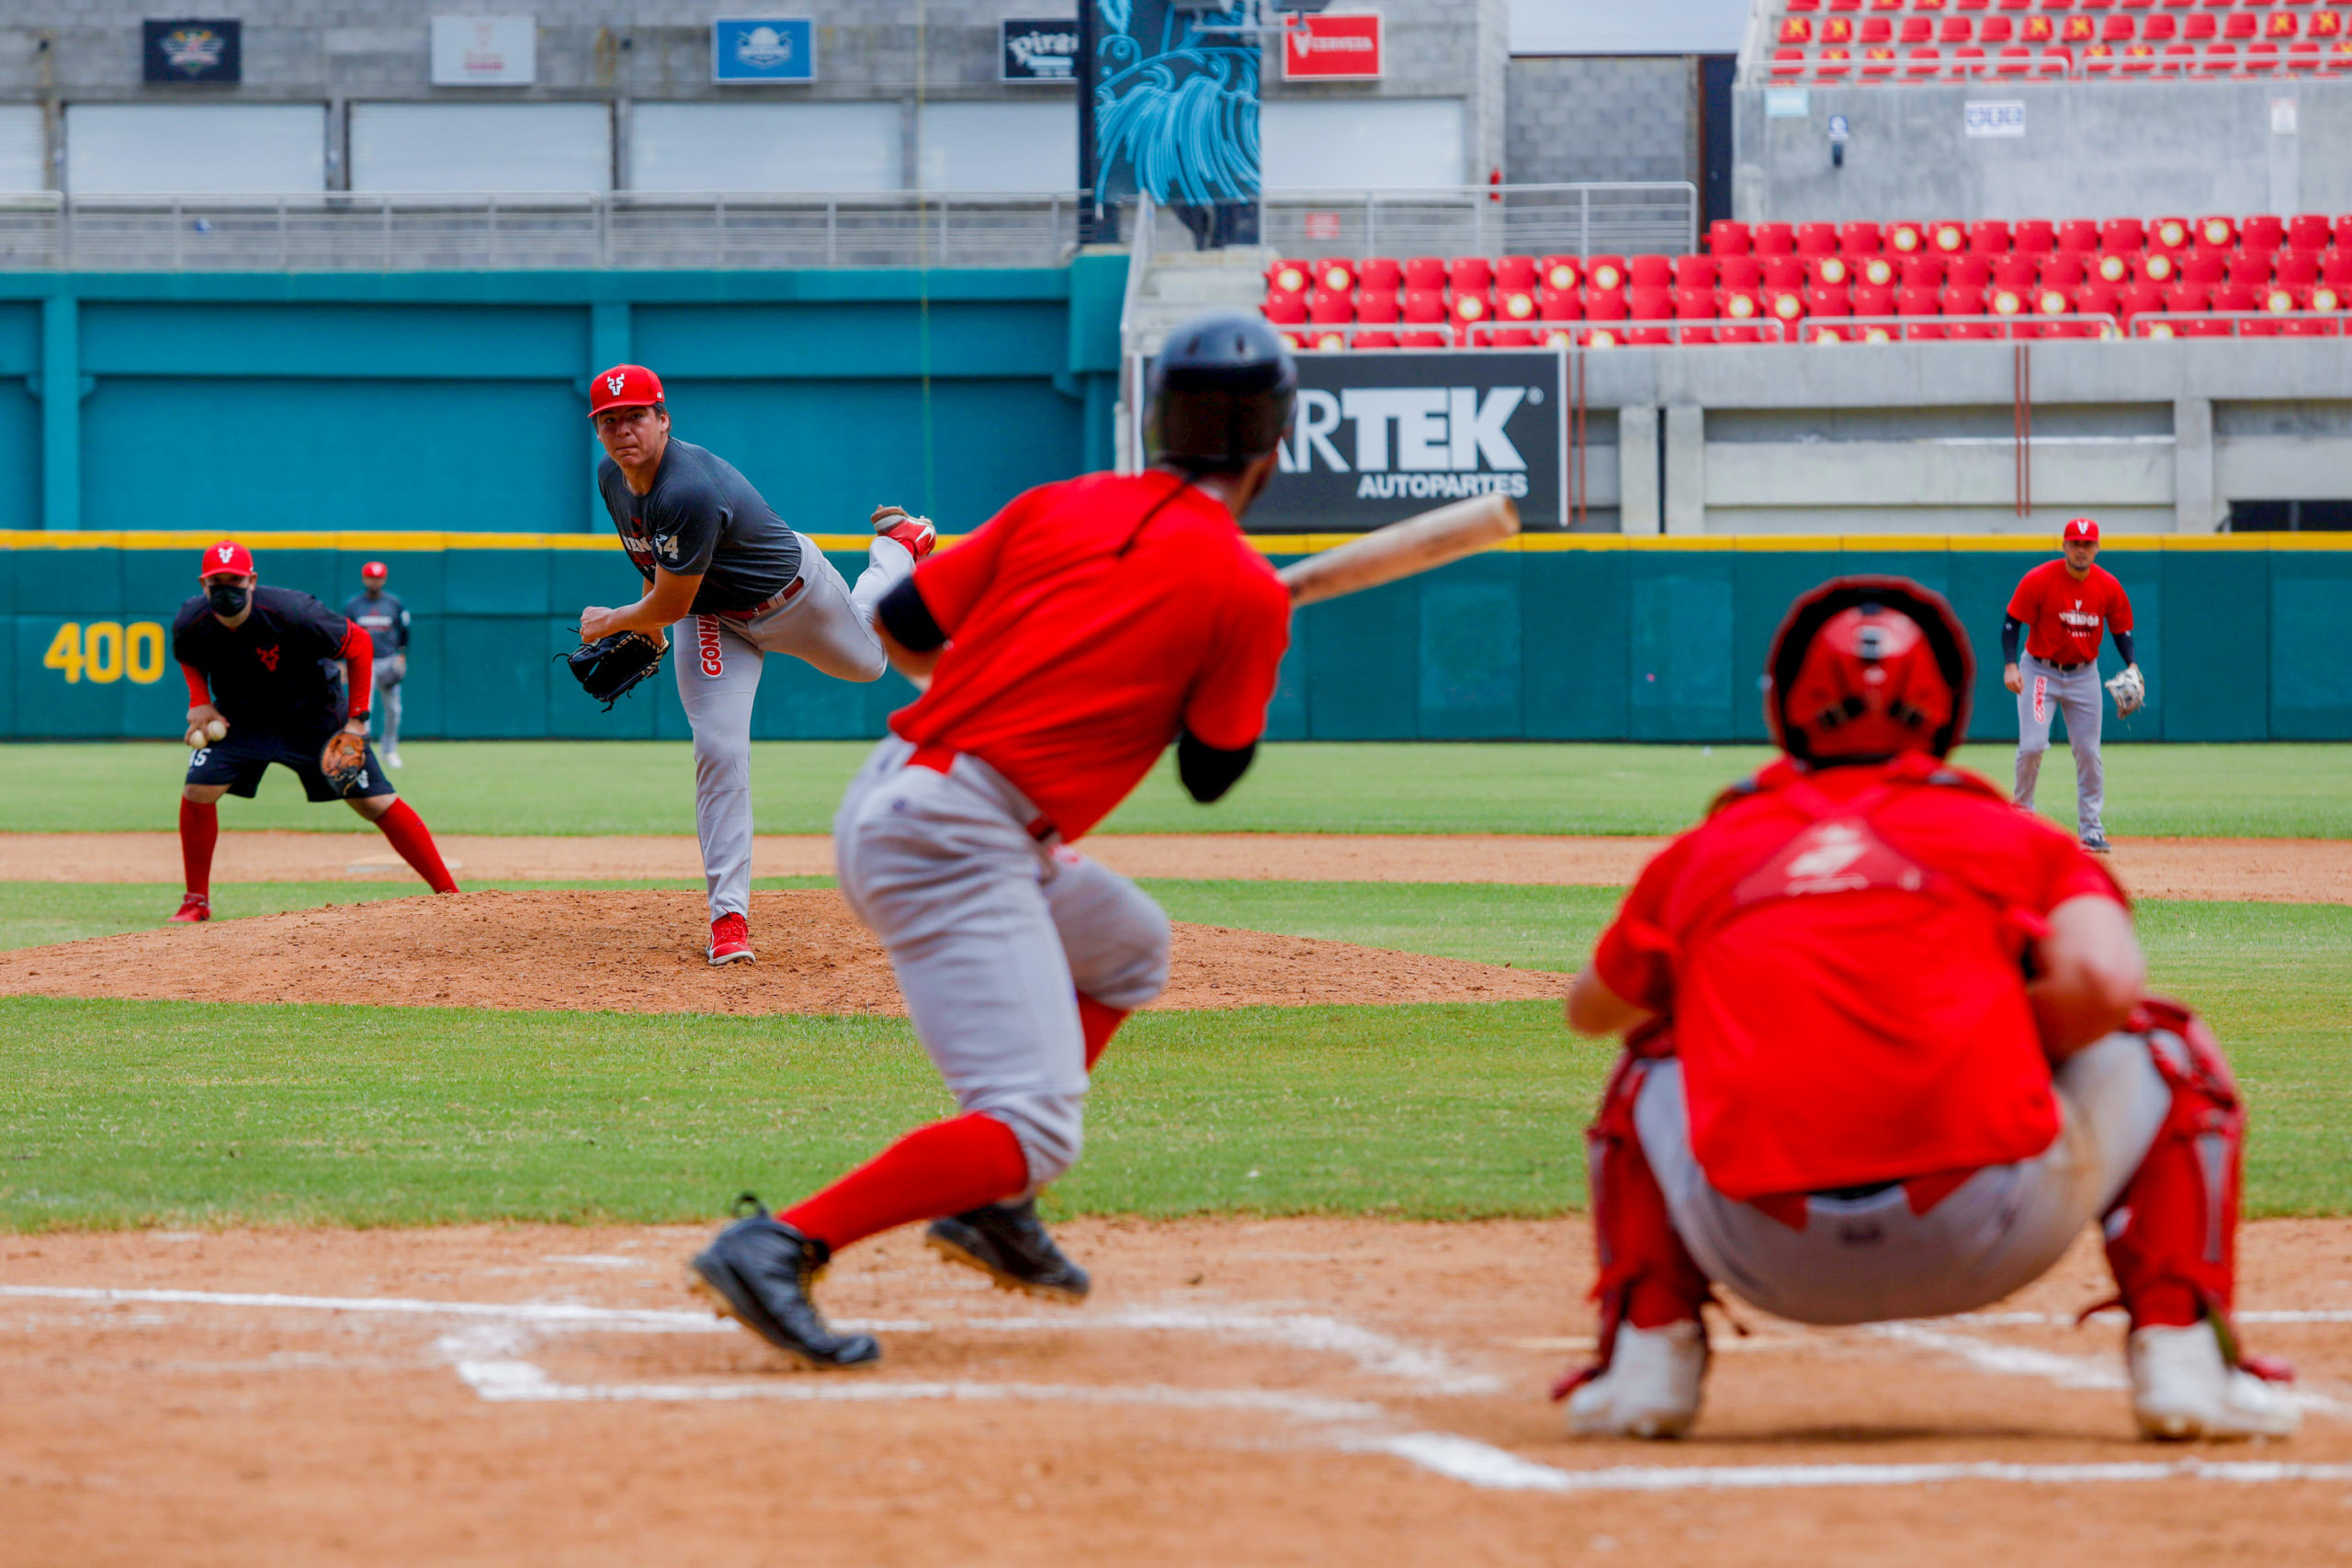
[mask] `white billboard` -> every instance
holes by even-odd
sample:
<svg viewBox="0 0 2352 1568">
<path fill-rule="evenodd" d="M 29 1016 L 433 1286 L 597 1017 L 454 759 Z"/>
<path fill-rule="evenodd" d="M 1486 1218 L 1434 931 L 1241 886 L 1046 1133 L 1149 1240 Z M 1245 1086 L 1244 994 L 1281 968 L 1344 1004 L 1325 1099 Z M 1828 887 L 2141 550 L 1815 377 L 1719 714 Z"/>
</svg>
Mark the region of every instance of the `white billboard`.
<svg viewBox="0 0 2352 1568">
<path fill-rule="evenodd" d="M 481 17 L 445 16 L 431 18 L 431 80 L 434 85 L 530 85 L 536 81 L 536 21 L 532 15 Z"/>
</svg>

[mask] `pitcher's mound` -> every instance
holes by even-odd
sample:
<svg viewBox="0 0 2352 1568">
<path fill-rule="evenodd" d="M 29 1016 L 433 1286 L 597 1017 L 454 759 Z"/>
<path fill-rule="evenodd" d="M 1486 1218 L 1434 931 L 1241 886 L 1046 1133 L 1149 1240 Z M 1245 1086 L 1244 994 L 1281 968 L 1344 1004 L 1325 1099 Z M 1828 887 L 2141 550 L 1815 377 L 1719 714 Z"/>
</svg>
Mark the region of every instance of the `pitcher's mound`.
<svg viewBox="0 0 2352 1568">
<path fill-rule="evenodd" d="M 653 891 L 494 891 L 392 899 L 168 929 L 0 953 L 0 994 L 658 1012 L 795 1013 L 900 1013 L 905 1010 L 884 954 L 831 889 L 753 894 L 750 919 L 757 963 L 713 969 L 704 961 L 707 914 L 699 895 Z M 1565 976 L 1250 931 L 1178 924 L 1170 985 L 1159 1006 L 1188 1009 L 1544 998 L 1565 994 Z"/>
</svg>

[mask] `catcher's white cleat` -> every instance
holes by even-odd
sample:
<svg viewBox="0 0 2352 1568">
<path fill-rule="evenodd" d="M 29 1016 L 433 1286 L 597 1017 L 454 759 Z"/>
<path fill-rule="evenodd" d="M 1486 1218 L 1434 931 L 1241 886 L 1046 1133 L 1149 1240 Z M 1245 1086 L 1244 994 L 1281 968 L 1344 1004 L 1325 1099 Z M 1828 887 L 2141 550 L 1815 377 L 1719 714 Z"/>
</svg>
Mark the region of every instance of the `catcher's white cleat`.
<svg viewBox="0 0 2352 1568">
<path fill-rule="evenodd" d="M 2134 1415 L 2143 1435 L 2161 1440 L 2222 1439 L 2288 1436 L 2299 1426 L 2300 1412 L 2282 1393 L 2252 1373 L 2225 1362 L 2216 1329 L 2210 1320 L 2187 1326 L 2149 1326 L 2131 1332 L 2127 1343 Z"/>
<path fill-rule="evenodd" d="M 1697 1322 L 1684 1322 L 1647 1330 L 1623 1324 L 1618 1328 L 1608 1371 L 1577 1389 L 1569 1397 L 1566 1420 L 1571 1434 L 1663 1438 L 1680 1437 L 1693 1425 L 1700 1410 L 1702 1381 L 1709 1356 L 1705 1337 Z"/>
</svg>

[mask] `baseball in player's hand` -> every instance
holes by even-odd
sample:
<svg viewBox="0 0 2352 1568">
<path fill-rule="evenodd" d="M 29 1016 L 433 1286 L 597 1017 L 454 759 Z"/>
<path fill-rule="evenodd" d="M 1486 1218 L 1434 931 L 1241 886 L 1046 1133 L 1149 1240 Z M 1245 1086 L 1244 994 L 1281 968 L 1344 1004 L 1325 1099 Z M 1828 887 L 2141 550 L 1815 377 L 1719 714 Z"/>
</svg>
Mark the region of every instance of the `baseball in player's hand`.
<svg viewBox="0 0 2352 1568">
<path fill-rule="evenodd" d="M 2014 694 L 2022 691 L 2022 678 L 2019 667 L 2017 663 L 2008 663 L 2004 668 L 2003 681 L 2007 689 Z"/>
<path fill-rule="evenodd" d="M 617 612 L 608 607 L 591 606 L 583 608 L 581 615 L 580 637 L 583 644 L 596 641 L 616 629 L 610 623 L 617 617 Z"/>
</svg>

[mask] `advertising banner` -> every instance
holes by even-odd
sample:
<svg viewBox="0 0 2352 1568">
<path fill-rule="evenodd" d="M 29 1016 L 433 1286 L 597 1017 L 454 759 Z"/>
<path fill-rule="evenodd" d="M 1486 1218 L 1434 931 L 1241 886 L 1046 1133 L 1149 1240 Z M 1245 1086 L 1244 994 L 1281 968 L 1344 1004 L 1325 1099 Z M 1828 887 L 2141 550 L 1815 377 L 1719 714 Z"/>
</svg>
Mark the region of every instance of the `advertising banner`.
<svg viewBox="0 0 2352 1568">
<path fill-rule="evenodd" d="M 148 84 L 182 83 L 235 84 L 241 81 L 241 21 L 230 19 L 145 20 L 142 25 L 143 80 Z"/>
<path fill-rule="evenodd" d="M 1001 80 L 1007 83 L 1074 83 L 1080 45 L 1080 29 L 1076 17 L 1060 18 L 1008 18 L 1000 22 Z"/>
<path fill-rule="evenodd" d="M 532 85 L 536 81 L 536 17 L 527 15 L 486 17 L 444 16 L 431 18 L 431 80 L 434 85 L 471 86 Z"/>
<path fill-rule="evenodd" d="M 816 81 L 816 45 L 811 17 L 721 18 L 713 24 L 713 81 L 718 84 L 804 83 Z"/>
<path fill-rule="evenodd" d="M 1377 13 L 1313 14 L 1290 17 L 1283 37 L 1283 72 L 1284 80 L 1346 80 L 1376 79 L 1384 74 L 1382 17 Z"/>
<path fill-rule="evenodd" d="M 1367 351 L 1298 355 L 1299 394 L 1292 437 L 1282 448 L 1277 472 L 1247 516 L 1250 533 L 1351 533 L 1374 529 L 1456 500 L 1495 492 L 1513 498 L 1528 530 L 1562 529 L 1567 525 L 1566 354 L 1557 351 Z M 1144 453 L 1141 395 L 1134 398 L 1133 451 Z M 1134 387 L 1148 387 L 1149 366 L 1137 366 Z"/>
</svg>

